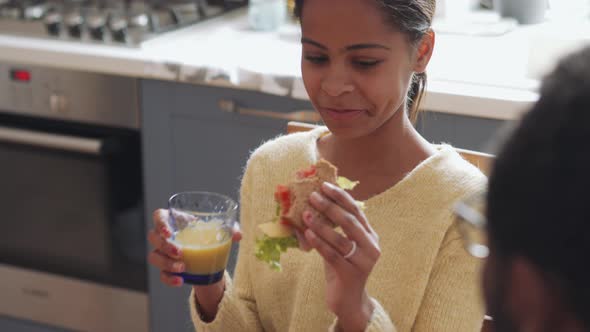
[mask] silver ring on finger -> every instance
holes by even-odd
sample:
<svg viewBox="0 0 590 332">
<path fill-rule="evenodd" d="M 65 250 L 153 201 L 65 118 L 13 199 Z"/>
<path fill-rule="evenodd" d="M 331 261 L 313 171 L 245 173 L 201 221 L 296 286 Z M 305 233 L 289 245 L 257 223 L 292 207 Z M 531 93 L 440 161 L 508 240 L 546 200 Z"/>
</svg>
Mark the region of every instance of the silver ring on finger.
<svg viewBox="0 0 590 332">
<path fill-rule="evenodd" d="M 345 255 L 344 254 L 343 258 L 348 259 L 350 258 L 356 253 L 357 249 L 357 243 L 355 241 L 351 241 L 352 245 L 352 247 L 349 252 Z"/>
</svg>

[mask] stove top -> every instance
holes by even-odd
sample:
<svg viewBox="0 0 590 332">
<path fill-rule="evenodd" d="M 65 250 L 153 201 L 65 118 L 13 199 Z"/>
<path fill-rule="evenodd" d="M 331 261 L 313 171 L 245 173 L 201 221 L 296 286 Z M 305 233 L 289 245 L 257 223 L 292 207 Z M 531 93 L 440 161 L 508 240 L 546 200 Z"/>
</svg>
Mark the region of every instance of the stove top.
<svg viewBox="0 0 590 332">
<path fill-rule="evenodd" d="M 139 1 L 93 0 L 64 0 L 60 1 L 52 0 L 0 0 L 0 34 L 8 34 L 41 37 L 73 41 L 128 46 L 137 46 L 142 42 L 163 33 L 200 22 L 210 17 L 214 17 L 247 4 L 248 0 Z"/>
</svg>

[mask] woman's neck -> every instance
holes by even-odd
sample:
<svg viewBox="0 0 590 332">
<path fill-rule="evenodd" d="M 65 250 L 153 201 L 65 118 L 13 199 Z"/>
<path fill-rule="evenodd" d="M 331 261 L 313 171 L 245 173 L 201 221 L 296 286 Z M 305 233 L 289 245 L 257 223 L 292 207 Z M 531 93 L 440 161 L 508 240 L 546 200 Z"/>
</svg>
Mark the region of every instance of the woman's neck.
<svg viewBox="0 0 590 332">
<path fill-rule="evenodd" d="M 389 187 L 394 185 L 421 162 L 436 152 L 434 149 L 414 128 L 404 112 L 400 111 L 378 129 L 369 135 L 358 138 L 344 138 L 333 135 L 327 135 L 318 141 L 318 150 L 321 156 L 333 163 L 339 168 L 339 174 L 348 178 L 361 181 L 357 195 L 362 196 L 371 196 L 380 192 Z"/>
</svg>

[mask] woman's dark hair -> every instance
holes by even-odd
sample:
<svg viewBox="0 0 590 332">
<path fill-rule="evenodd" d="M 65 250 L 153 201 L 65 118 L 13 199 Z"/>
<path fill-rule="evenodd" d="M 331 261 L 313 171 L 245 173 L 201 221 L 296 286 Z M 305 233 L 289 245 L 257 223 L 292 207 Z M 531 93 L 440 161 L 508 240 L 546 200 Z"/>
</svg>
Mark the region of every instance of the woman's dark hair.
<svg viewBox="0 0 590 332">
<path fill-rule="evenodd" d="M 416 46 L 422 39 L 424 35 L 430 31 L 433 18 L 435 12 L 436 4 L 436 0 L 374 0 L 376 6 L 382 11 L 385 21 L 393 27 L 406 34 L 410 42 Z M 407 106 L 412 123 L 416 122 L 422 97 L 424 96 L 427 80 L 427 76 L 425 72 L 423 73 L 415 73 L 412 79 L 412 83 L 408 92 L 408 102 Z M 304 0 L 295 0 L 294 16 L 302 20 Z"/>
<path fill-rule="evenodd" d="M 587 146 L 590 139 L 590 48 L 586 48 L 562 60 L 554 71 L 544 79 L 539 100 L 523 118 L 513 133 L 506 141 L 494 164 L 490 178 L 487 202 L 489 238 L 492 248 L 499 259 L 507 260 L 513 257 L 524 257 L 542 271 L 550 284 L 563 293 L 562 298 L 579 319 L 590 327 L 590 266 L 587 261 L 590 250 L 590 153 Z"/>
</svg>

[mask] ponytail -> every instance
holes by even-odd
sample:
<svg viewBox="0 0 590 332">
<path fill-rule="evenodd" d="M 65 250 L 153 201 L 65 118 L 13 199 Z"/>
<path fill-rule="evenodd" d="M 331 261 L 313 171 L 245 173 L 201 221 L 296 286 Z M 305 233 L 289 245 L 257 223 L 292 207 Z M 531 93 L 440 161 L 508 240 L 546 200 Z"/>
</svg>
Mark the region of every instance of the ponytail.
<svg viewBox="0 0 590 332">
<path fill-rule="evenodd" d="M 415 73 L 412 78 L 412 82 L 408 92 L 408 103 L 407 101 L 408 116 L 412 124 L 416 124 L 418 116 L 420 109 L 420 105 L 422 100 L 425 93 L 427 81 L 427 76 L 426 71 L 422 73 Z"/>
</svg>

